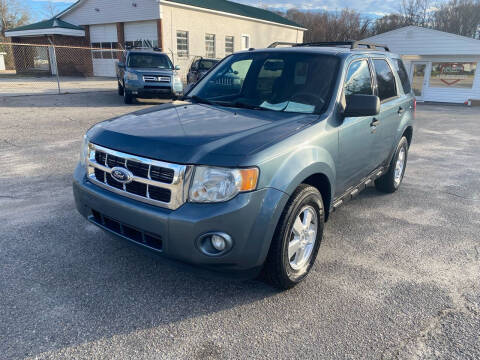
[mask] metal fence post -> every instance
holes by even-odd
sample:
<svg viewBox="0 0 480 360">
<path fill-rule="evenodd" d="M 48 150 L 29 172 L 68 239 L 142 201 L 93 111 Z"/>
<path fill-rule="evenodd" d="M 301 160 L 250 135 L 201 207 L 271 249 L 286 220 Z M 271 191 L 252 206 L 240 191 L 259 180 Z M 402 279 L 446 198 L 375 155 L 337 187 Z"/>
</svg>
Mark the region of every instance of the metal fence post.
<svg viewBox="0 0 480 360">
<path fill-rule="evenodd" d="M 57 62 L 57 57 L 56 48 L 54 44 L 50 38 L 48 38 L 49 41 L 53 49 L 54 58 L 53 60 L 55 68 L 56 78 L 57 80 L 58 94 L 61 94 L 61 88 L 60 83 L 59 72 Z"/>
</svg>

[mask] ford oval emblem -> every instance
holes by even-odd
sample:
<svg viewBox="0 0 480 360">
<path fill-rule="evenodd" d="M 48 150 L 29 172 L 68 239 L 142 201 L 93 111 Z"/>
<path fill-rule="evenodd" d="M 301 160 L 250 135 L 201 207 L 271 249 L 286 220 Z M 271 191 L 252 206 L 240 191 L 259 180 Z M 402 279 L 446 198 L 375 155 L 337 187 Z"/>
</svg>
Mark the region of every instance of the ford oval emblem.
<svg viewBox="0 0 480 360">
<path fill-rule="evenodd" d="M 121 183 L 124 184 L 130 183 L 133 179 L 133 174 L 128 170 L 124 168 L 120 167 L 116 167 L 112 168 L 111 173 L 112 178 Z"/>
</svg>

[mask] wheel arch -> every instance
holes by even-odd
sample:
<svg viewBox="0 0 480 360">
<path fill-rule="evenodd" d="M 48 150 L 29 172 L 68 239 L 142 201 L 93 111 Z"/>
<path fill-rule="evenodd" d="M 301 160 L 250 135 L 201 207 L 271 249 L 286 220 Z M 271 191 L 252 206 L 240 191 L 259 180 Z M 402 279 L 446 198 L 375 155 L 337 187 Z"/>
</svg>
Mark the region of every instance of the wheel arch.
<svg viewBox="0 0 480 360">
<path fill-rule="evenodd" d="M 405 136 L 407 139 L 409 147 L 410 147 L 412 141 L 413 135 L 413 126 L 409 125 L 411 126 L 407 126 L 403 132 L 402 137 Z"/>
</svg>

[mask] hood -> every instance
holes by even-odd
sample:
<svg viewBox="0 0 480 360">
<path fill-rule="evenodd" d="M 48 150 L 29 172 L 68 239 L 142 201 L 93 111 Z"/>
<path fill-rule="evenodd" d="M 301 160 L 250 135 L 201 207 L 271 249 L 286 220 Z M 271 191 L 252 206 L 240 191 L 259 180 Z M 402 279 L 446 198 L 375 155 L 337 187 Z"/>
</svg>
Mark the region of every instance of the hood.
<svg viewBox="0 0 480 360">
<path fill-rule="evenodd" d="M 230 108 L 181 102 L 175 102 L 122 116 L 96 125 L 88 133 L 89 140 L 96 144 L 119 151 L 154 159 L 170 162 L 186 164 L 200 164 L 224 166 L 236 166 L 244 158 L 269 144 L 294 133 L 318 119 L 318 115 L 300 114 Z"/>
</svg>

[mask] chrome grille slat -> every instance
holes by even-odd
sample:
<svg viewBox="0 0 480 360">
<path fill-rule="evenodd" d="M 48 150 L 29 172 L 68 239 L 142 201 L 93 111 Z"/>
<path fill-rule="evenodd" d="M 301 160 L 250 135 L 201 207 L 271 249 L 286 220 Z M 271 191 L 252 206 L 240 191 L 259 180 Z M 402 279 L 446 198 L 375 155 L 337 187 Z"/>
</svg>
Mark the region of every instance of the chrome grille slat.
<svg viewBox="0 0 480 360">
<path fill-rule="evenodd" d="M 90 182 L 103 188 L 127 197 L 150 204 L 171 209 L 176 209 L 185 203 L 192 170 L 192 166 L 186 165 L 173 164 L 161 161 L 146 158 L 121 152 L 90 143 L 88 156 L 86 160 L 88 171 L 87 176 Z M 148 165 L 147 177 L 139 176 L 130 171 L 133 175 L 130 183 L 132 186 L 115 182 L 111 175 L 113 167 L 118 166 L 122 163 L 124 168 L 128 170 L 128 165 L 129 161 L 138 163 L 141 167 L 141 171 L 135 170 L 137 174 L 144 175 Z M 162 169 L 166 181 L 173 180 L 170 182 L 164 182 L 151 179 L 151 173 L 152 166 Z M 138 185 L 134 186 L 134 182 L 142 184 L 146 187 L 146 191 L 138 191 Z M 150 191 L 150 186 L 155 187 L 155 197 L 159 199 L 152 198 Z M 105 164 L 99 163 L 97 159 L 102 160 L 105 153 Z M 98 179 L 97 175 L 103 171 L 103 179 Z M 160 200 L 165 200 L 169 197 L 169 202 Z"/>
</svg>

